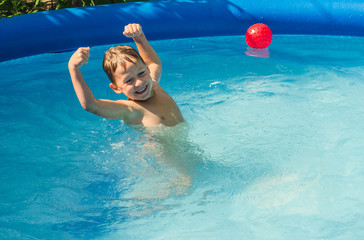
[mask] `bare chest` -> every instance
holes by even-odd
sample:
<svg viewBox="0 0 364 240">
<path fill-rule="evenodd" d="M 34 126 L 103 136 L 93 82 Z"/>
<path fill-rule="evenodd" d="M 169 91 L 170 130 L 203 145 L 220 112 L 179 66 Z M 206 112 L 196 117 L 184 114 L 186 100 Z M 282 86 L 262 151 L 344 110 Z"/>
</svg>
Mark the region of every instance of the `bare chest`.
<svg viewBox="0 0 364 240">
<path fill-rule="evenodd" d="M 150 99 L 146 101 L 137 103 L 139 108 L 142 113 L 139 119 L 139 124 L 145 126 L 154 126 L 158 125 L 173 126 L 177 125 L 179 123 L 185 121 L 181 113 L 179 108 L 175 102 L 168 94 L 163 91 L 159 91 L 155 96 Z"/>
</svg>

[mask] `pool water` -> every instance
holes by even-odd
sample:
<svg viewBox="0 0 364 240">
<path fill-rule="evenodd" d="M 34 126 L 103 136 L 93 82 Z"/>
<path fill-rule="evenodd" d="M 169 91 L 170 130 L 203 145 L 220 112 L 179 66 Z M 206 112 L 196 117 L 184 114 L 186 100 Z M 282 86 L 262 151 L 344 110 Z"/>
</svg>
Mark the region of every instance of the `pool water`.
<svg viewBox="0 0 364 240">
<path fill-rule="evenodd" d="M 77 100 L 68 74 L 67 63 L 71 53 L 46 54 L 0 63 L 1 76 L 0 87 L 1 144 L 0 173 L 0 239 L 360 239 L 364 237 L 364 116 L 364 38 L 316 36 L 278 36 L 274 37 L 268 50 L 256 53 L 247 47 L 242 36 L 153 41 L 152 45 L 159 54 L 163 63 L 162 87 L 175 99 L 188 123 L 171 128 L 157 127 L 141 131 L 134 129 L 118 120 L 102 119 L 83 110 Z M 109 82 L 101 67 L 103 53 L 110 46 L 92 47 L 89 64 L 81 69 L 96 98 L 116 99 L 121 98 L 108 87 Z"/>
</svg>

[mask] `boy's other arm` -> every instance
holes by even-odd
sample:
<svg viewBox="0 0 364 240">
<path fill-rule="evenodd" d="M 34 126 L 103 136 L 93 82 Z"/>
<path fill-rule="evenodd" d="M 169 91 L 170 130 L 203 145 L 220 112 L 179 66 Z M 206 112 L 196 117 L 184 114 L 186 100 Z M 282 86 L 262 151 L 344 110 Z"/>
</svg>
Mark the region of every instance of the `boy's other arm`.
<svg viewBox="0 0 364 240">
<path fill-rule="evenodd" d="M 152 79 L 158 82 L 160 81 L 162 70 L 162 64 L 159 57 L 146 38 L 142 30 L 142 27 L 138 24 L 130 24 L 126 26 L 125 27 L 123 34 L 127 37 L 133 38 L 137 46 L 140 55 L 143 59 L 147 65 L 149 70 L 150 70 Z"/>
<path fill-rule="evenodd" d="M 86 48 L 79 48 L 72 56 L 69 61 L 68 66 L 75 92 L 81 105 L 85 110 L 105 118 L 116 118 L 125 119 L 131 111 L 132 109 L 126 105 L 123 101 L 115 101 L 99 99 L 96 99 L 93 94 L 89 87 L 86 83 L 81 72 L 80 67 L 88 63 L 88 59 L 90 54 L 90 48 L 88 47 Z"/>
</svg>

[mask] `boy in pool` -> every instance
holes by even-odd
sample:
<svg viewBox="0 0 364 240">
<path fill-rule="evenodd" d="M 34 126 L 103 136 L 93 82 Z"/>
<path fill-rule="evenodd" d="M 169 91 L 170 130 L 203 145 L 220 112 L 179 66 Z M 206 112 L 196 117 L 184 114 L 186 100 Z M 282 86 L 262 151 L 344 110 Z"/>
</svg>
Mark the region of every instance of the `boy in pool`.
<svg viewBox="0 0 364 240">
<path fill-rule="evenodd" d="M 147 40 L 139 24 L 130 24 L 125 27 L 123 34 L 127 37 L 132 38 L 136 44 L 139 54 L 134 48 L 124 45 L 114 47 L 107 50 L 103 62 L 103 67 L 105 72 L 111 81 L 110 86 L 117 94 L 123 93 L 129 99 L 114 101 L 95 98 L 83 77 L 80 70 L 81 66 L 87 64 L 90 53 L 90 48 L 81 47 L 71 57 L 68 65 L 70 74 L 75 91 L 80 103 L 85 110 L 105 118 L 117 119 L 121 119 L 127 124 L 131 125 L 154 126 L 158 125 L 173 126 L 185 121 L 177 105 L 171 97 L 163 90 L 159 84 L 162 67 L 161 62 L 158 56 Z"/>
</svg>

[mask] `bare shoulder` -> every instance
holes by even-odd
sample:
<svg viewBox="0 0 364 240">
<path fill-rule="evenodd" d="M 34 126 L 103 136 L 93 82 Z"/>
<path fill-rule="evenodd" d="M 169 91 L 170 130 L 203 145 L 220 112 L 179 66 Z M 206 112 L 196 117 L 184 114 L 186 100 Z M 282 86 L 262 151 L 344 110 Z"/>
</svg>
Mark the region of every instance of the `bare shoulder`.
<svg viewBox="0 0 364 240">
<path fill-rule="evenodd" d="M 155 93 L 162 92 L 164 92 L 165 94 L 165 92 L 161 86 L 160 87 L 159 81 L 157 81 L 153 80 L 153 89 Z"/>
<path fill-rule="evenodd" d="M 118 102 L 126 107 L 126 113 L 122 118 L 122 119 L 126 124 L 133 125 L 137 125 L 141 124 L 142 120 L 144 116 L 144 109 L 140 107 L 140 105 L 133 101 L 129 100 L 119 100 Z"/>
</svg>

